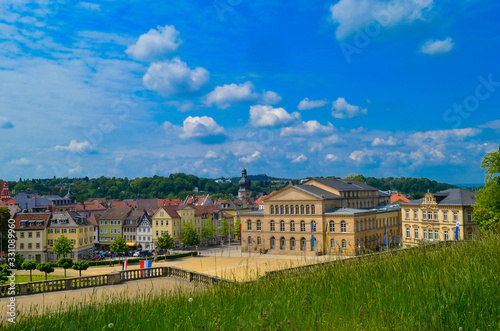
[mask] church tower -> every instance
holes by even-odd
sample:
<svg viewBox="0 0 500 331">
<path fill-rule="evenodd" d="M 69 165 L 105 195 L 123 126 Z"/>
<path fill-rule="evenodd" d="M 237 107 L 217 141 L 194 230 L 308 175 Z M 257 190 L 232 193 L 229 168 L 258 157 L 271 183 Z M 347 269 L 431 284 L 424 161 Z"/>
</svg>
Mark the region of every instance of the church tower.
<svg viewBox="0 0 500 331">
<path fill-rule="evenodd" d="M 250 190 L 251 182 L 247 177 L 247 172 L 245 168 L 245 166 L 242 171 L 242 177 L 239 182 L 238 198 L 247 198 L 251 197 L 252 193 L 251 188 Z"/>
<path fill-rule="evenodd" d="M 11 198 L 11 195 L 7 181 L 6 180 L 3 184 L 2 190 L 1 193 L 1 201 L 5 201 Z"/>
</svg>

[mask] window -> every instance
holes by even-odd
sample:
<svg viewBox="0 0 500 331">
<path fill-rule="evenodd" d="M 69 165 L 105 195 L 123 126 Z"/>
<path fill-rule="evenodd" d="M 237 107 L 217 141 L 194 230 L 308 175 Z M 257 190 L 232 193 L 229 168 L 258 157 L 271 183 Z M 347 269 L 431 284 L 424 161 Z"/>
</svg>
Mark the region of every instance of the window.
<svg viewBox="0 0 500 331">
<path fill-rule="evenodd" d="M 55 240 L 51 239 L 49 241 L 49 246 L 53 246 L 54 241 Z"/>
<path fill-rule="evenodd" d="M 167 219 L 165 222 L 166 227 L 167 226 L 169 226 L 169 222 Z"/>
<path fill-rule="evenodd" d="M 274 237 L 271 237 L 271 249 L 275 249 L 276 247 L 276 242 Z"/>
<path fill-rule="evenodd" d="M 36 249 L 40 249 L 40 243 L 36 243 Z"/>
<path fill-rule="evenodd" d="M 158 220 L 155 221 L 157 227 L 159 224 Z"/>
<path fill-rule="evenodd" d="M 257 244 L 260 245 L 261 245 L 261 237 L 257 237 Z"/>
<path fill-rule="evenodd" d="M 448 231 L 449 230 L 444 230 L 444 240 L 447 241 L 449 240 Z"/>
<path fill-rule="evenodd" d="M 434 231 L 430 230 L 428 232 L 428 238 L 429 240 L 433 240 L 433 232 Z"/>
<path fill-rule="evenodd" d="M 306 247 L 307 247 L 306 243 L 306 239 L 304 238 L 302 238 L 301 241 L 301 249 L 302 251 L 306 251 Z"/>
<path fill-rule="evenodd" d="M 76 233 L 76 229 L 72 228 L 71 230 L 70 228 L 70 233 Z"/>
<path fill-rule="evenodd" d="M 28 243 L 28 249 L 32 249 L 32 243 Z"/>
<path fill-rule="evenodd" d="M 160 221 L 161 223 L 162 228 L 164 225 L 164 221 L 163 220 Z"/>
<path fill-rule="evenodd" d="M 50 259 L 53 260 L 54 258 L 54 254 L 52 253 L 50 253 Z"/>
<path fill-rule="evenodd" d="M 309 205 L 306 205 L 306 214 L 310 214 L 310 209 Z"/>
<path fill-rule="evenodd" d="M 299 214 L 299 207 L 297 204 L 295 207 L 295 214 Z"/>
<path fill-rule="evenodd" d="M 409 218 L 409 213 L 408 209 L 405 213 L 405 219 L 408 220 Z"/>
<path fill-rule="evenodd" d="M 60 230 L 62 229 L 56 229 L 56 234 L 60 234 Z"/>
<path fill-rule="evenodd" d="M 439 240 L 439 234 L 438 230 L 435 230 L 434 233 L 434 238 L 435 240 Z"/>
<path fill-rule="evenodd" d="M 270 207 L 270 214 L 274 214 L 274 207 L 272 204 Z"/>
<path fill-rule="evenodd" d="M 21 232 L 20 235 L 21 238 L 24 238 L 25 236 L 24 232 Z"/>
<path fill-rule="evenodd" d="M 257 230 L 257 231 L 261 231 L 261 222 L 259 219 L 256 224 Z"/>
<path fill-rule="evenodd" d="M 406 238 L 410 238 L 410 229 L 408 226 L 406 229 Z"/>
<path fill-rule="evenodd" d="M 252 230 L 252 225 L 251 220 L 247 220 L 247 230 L 250 231 Z"/>
<path fill-rule="evenodd" d="M 312 205 L 311 208 L 311 214 L 315 214 L 315 205 Z"/>
<path fill-rule="evenodd" d="M 342 239 L 342 249 L 345 249 L 346 247 L 346 240 L 344 239 Z"/>
<path fill-rule="evenodd" d="M 473 238 L 473 234 L 472 231 L 469 231 L 468 234 L 468 238 L 471 239 Z"/>
<path fill-rule="evenodd" d="M 414 211 L 414 215 L 413 216 L 415 217 L 413 217 L 415 220 L 418 219 L 418 211 Z"/>
<path fill-rule="evenodd" d="M 164 211 L 160 211 L 160 217 L 164 217 Z"/>
<path fill-rule="evenodd" d="M 434 220 L 436 220 L 437 222 L 438 218 L 438 212 L 434 212 Z"/>
<path fill-rule="evenodd" d="M 301 214 L 304 214 L 304 207 L 305 206 L 301 205 L 300 210 L 301 210 Z"/>
<path fill-rule="evenodd" d="M 415 228 L 414 231 L 414 235 L 415 239 L 416 239 L 420 238 L 418 236 L 418 228 Z"/>
<path fill-rule="evenodd" d="M 156 230 L 155 233 L 156 236 L 158 236 L 158 230 Z"/>
<path fill-rule="evenodd" d="M 292 250 L 296 250 L 296 242 L 295 238 L 292 237 L 290 240 L 290 249 Z"/>
<path fill-rule="evenodd" d="M 429 211 L 428 214 L 428 220 L 433 220 L 433 213 Z"/>
<path fill-rule="evenodd" d="M 20 245 L 20 249 L 24 249 L 24 243 L 21 243 Z"/>
<path fill-rule="evenodd" d="M 54 233 L 54 230 L 53 229 L 49 229 L 49 233 L 52 234 Z M 23 236 L 23 233 L 22 234 Z"/>
<path fill-rule="evenodd" d="M 422 214 L 423 218 L 421 219 L 426 220 L 427 220 L 427 212 L 423 211 Z"/>
<path fill-rule="evenodd" d="M 67 234 L 67 229 L 64 229 L 62 230 L 64 234 Z M 81 230 L 80 229 L 80 231 L 81 231 Z"/>
<path fill-rule="evenodd" d="M 305 228 L 305 223 L 306 222 L 302 221 L 300 223 L 300 230 L 301 232 L 305 232 L 306 231 Z"/>
<path fill-rule="evenodd" d="M 287 204 L 285 207 L 285 214 L 289 214 L 289 207 Z"/>
<path fill-rule="evenodd" d="M 336 240 L 332 239 L 330 241 L 330 248 L 334 248 L 335 250 L 335 241 Z"/>
<path fill-rule="evenodd" d="M 457 222 L 458 220 L 458 213 L 456 212 L 453 213 L 454 218 L 454 222 Z"/>
<path fill-rule="evenodd" d="M 448 212 L 443 212 L 443 219 L 444 221 L 448 221 Z"/>
<path fill-rule="evenodd" d="M 252 243 L 252 239 L 249 235 L 248 240 L 248 245 L 251 245 Z"/>
<path fill-rule="evenodd" d="M 341 232 L 345 233 L 346 231 L 346 223 L 345 221 L 341 221 Z"/>
<path fill-rule="evenodd" d="M 285 231 L 285 223 L 284 221 L 280 221 L 280 231 L 283 232 Z"/>
<path fill-rule="evenodd" d="M 295 225 L 294 221 L 291 221 L 290 224 L 290 231 L 293 232 L 295 231 Z"/>
<path fill-rule="evenodd" d="M 329 232 L 335 232 L 335 225 L 334 221 L 330 221 L 329 224 Z"/>
<path fill-rule="evenodd" d="M 472 214 L 470 213 L 468 213 L 468 222 L 472 222 Z"/>
<path fill-rule="evenodd" d="M 83 243 L 83 238 L 80 238 L 79 240 L 79 244 L 82 245 Z"/>
<path fill-rule="evenodd" d="M 294 214 L 294 206 L 292 206 L 294 205 L 290 206 L 290 214 Z"/>
<path fill-rule="evenodd" d="M 280 214 L 284 214 L 284 208 L 282 204 L 280 207 Z"/>
<path fill-rule="evenodd" d="M 427 239 L 427 231 L 425 228 L 423 231 L 423 239 Z"/>
<path fill-rule="evenodd" d="M 276 222 L 272 221 L 270 223 L 270 231 L 275 231 L 275 223 Z"/>
</svg>

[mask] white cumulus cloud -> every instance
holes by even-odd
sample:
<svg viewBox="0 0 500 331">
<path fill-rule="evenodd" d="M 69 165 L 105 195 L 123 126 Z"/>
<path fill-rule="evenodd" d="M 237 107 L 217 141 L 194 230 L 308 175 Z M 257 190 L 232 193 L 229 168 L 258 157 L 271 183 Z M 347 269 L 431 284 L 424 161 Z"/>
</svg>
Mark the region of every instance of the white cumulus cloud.
<svg viewBox="0 0 500 331">
<path fill-rule="evenodd" d="M 283 136 L 301 136 L 318 135 L 327 134 L 333 132 L 334 128 L 330 122 L 326 125 L 321 125 L 318 121 L 314 120 L 309 121 L 303 121 L 299 124 L 295 126 L 290 127 L 282 128 L 280 135 Z"/>
<path fill-rule="evenodd" d="M 335 162 L 340 160 L 340 157 L 336 155 L 332 154 L 327 154 L 325 157 L 325 161 L 330 162 Z"/>
<path fill-rule="evenodd" d="M 218 157 L 218 154 L 215 152 L 210 150 L 208 151 L 207 152 L 205 156 L 205 158 L 209 159 L 213 159 Z"/>
<path fill-rule="evenodd" d="M 260 158 L 261 154 L 259 151 L 255 151 L 253 154 L 243 157 L 239 158 L 239 160 L 240 162 L 249 163 L 256 160 Z"/>
<path fill-rule="evenodd" d="M 95 11 L 100 11 L 101 9 L 99 4 L 92 3 L 88 2 L 81 2 L 77 5 L 88 10 Z"/>
<path fill-rule="evenodd" d="M 250 122 L 252 126 L 257 127 L 278 127 L 286 125 L 300 118 L 300 113 L 295 113 L 289 114 L 285 109 L 281 108 L 274 108 L 268 105 L 255 105 L 250 107 Z"/>
<path fill-rule="evenodd" d="M 447 53 L 452 50 L 453 46 L 454 46 L 452 38 L 449 37 L 443 40 L 430 40 L 425 43 L 421 46 L 420 50 L 422 53 L 431 55 L 436 54 Z"/>
<path fill-rule="evenodd" d="M 211 105 L 216 104 L 219 109 L 226 109 L 235 103 L 253 101 L 262 104 L 275 104 L 281 102 L 282 98 L 276 93 L 272 91 L 263 91 L 262 94 L 254 91 L 255 87 L 251 82 L 248 81 L 238 85 L 233 83 L 217 87 L 205 97 L 204 104 Z"/>
<path fill-rule="evenodd" d="M 85 153 L 92 152 L 96 150 L 96 147 L 93 145 L 88 141 L 78 142 L 75 140 L 71 140 L 70 144 L 67 146 L 62 146 L 58 145 L 54 147 L 56 148 L 54 149 L 64 151 L 69 151 L 73 153 Z"/>
<path fill-rule="evenodd" d="M 344 39 L 355 32 L 361 29 L 371 22 L 375 22 L 383 27 L 392 27 L 401 24 L 410 24 L 417 20 L 425 20 L 427 14 L 431 9 L 433 5 L 433 0 L 392 0 L 388 1 L 372 0 L 341 0 L 330 7 L 331 17 L 334 23 L 338 24 L 336 32 L 336 38 L 340 40 Z"/>
<path fill-rule="evenodd" d="M 198 91 L 199 89 L 209 81 L 209 72 L 205 69 L 201 67 L 190 69 L 185 62 L 182 61 L 177 57 L 170 61 L 152 63 L 147 72 L 143 78 L 143 83 L 148 89 L 156 91 L 166 97 L 175 96 Z"/>
<path fill-rule="evenodd" d="M 431 131 L 419 132 L 409 135 L 406 142 L 411 145 L 419 145 L 430 142 L 437 143 L 442 143 L 451 139 L 456 140 L 463 140 L 469 137 L 472 137 L 480 134 L 482 131 L 481 129 L 473 128 L 466 128 L 462 129 L 440 130 Z"/>
<path fill-rule="evenodd" d="M 349 119 L 358 116 L 358 115 L 367 114 L 367 109 L 363 109 L 358 106 L 351 105 L 344 99 L 346 98 L 338 98 L 337 100 L 333 102 L 332 112 L 332 116 L 335 118 L 342 119 Z"/>
<path fill-rule="evenodd" d="M 164 27 L 158 26 L 157 29 L 150 29 L 147 33 L 140 36 L 136 43 L 128 47 L 125 52 L 134 59 L 149 62 L 156 60 L 165 58 L 165 56 L 177 50 L 182 41 L 178 37 L 179 33 L 174 26 L 167 25 Z"/>
<path fill-rule="evenodd" d="M 307 110 L 321 107 L 327 104 L 329 102 L 326 100 L 310 100 L 307 98 L 306 98 L 301 101 L 300 102 L 297 108 L 300 110 Z"/>
<path fill-rule="evenodd" d="M 333 134 L 333 135 L 323 138 L 323 141 L 325 144 L 332 145 L 345 142 L 338 134 Z"/>
<path fill-rule="evenodd" d="M 287 158 L 291 160 L 292 163 L 301 163 L 307 161 L 308 158 L 303 154 L 298 155 L 290 154 L 286 156 L 288 157 Z"/>
<path fill-rule="evenodd" d="M 10 161 L 9 164 L 14 165 L 29 165 L 33 162 L 32 161 L 24 157 L 21 158 L 17 160 Z"/>
<path fill-rule="evenodd" d="M 205 116 L 200 117 L 196 116 L 188 116 L 183 122 L 183 127 L 175 125 L 168 121 L 164 122 L 163 127 L 165 131 L 170 134 L 179 135 L 180 138 L 188 139 L 191 138 L 200 138 L 214 136 L 218 136 L 223 135 L 224 131 L 223 127 L 219 126 L 213 118 Z"/>
<path fill-rule="evenodd" d="M 389 138 L 385 139 L 376 137 L 373 141 L 372 144 L 372 146 L 394 146 L 398 144 L 399 142 L 397 139 L 391 136 Z"/>
</svg>

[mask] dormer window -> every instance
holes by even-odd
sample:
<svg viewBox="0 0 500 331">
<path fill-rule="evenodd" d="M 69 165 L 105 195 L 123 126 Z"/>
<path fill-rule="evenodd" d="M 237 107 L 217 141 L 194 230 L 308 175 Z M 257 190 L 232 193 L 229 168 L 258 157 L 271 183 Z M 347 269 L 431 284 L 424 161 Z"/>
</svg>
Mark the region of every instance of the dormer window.
<svg viewBox="0 0 500 331">
<path fill-rule="evenodd" d="M 26 227 L 27 225 L 28 220 L 21 220 L 20 226 L 22 227 Z"/>
</svg>

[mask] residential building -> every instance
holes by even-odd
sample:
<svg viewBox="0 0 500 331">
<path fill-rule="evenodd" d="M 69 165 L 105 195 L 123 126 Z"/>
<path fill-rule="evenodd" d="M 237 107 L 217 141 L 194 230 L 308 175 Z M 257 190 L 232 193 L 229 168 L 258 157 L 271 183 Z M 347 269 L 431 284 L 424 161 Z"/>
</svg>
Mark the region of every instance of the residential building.
<svg viewBox="0 0 500 331">
<path fill-rule="evenodd" d="M 402 194 L 398 193 L 394 193 L 391 195 L 390 202 L 392 204 L 398 204 L 407 203 L 411 202 L 407 197 Z"/>
<path fill-rule="evenodd" d="M 94 228 L 94 232 L 93 237 L 94 247 L 97 249 L 99 246 L 99 223 L 100 217 L 103 215 L 97 214 L 91 214 L 88 218 L 87 220 L 92 224 Z"/>
<path fill-rule="evenodd" d="M 177 211 L 175 206 L 161 206 L 158 210 L 152 217 L 152 235 L 153 243 L 156 243 L 159 236 L 163 235 L 164 232 L 167 232 L 174 240 L 176 246 L 179 246 L 181 241 L 180 233 L 181 227 L 181 217 Z"/>
<path fill-rule="evenodd" d="M 16 237 L 16 253 L 17 253 L 27 260 L 34 260 L 39 263 L 48 261 L 47 240 L 47 236 L 46 229 L 50 221 L 51 215 L 50 213 L 19 213 L 14 216 Z"/>
<path fill-rule="evenodd" d="M 56 242 L 63 235 L 68 238 L 73 246 L 73 253 L 65 257 L 69 257 L 76 261 L 87 260 L 93 257 L 94 245 L 93 239 L 94 235 L 94 227 L 87 219 L 72 211 L 57 213 L 52 213 L 49 224 L 47 228 L 47 241 L 48 261 L 55 262 L 62 256 L 54 253 L 53 249 Z"/>
<path fill-rule="evenodd" d="M 136 249 L 138 245 L 137 241 L 138 231 L 138 225 L 142 222 L 144 218 L 148 219 L 149 217 L 145 210 L 132 210 L 129 214 L 124 221 L 123 226 L 123 238 L 127 241 L 127 245 L 132 249 Z"/>
<path fill-rule="evenodd" d="M 471 239 L 474 235 L 478 233 L 478 226 L 473 220 L 473 205 L 476 203 L 475 192 L 470 191 L 458 188 L 454 188 L 435 193 L 426 193 L 424 198 L 407 203 L 402 204 L 402 219 L 403 245 L 407 247 L 415 246 L 420 244 L 441 241 L 455 240 L 456 227 L 458 226 L 458 240 Z"/>
<path fill-rule="evenodd" d="M 306 181 L 302 185 L 289 186 L 265 198 L 263 210 L 244 212 L 240 214 L 242 223 L 242 249 L 252 251 L 269 250 L 274 254 L 313 255 L 332 254 L 353 255 L 368 250 L 377 250 L 401 234 L 400 211 L 399 205 L 388 205 L 390 196 L 369 185 L 352 180 L 337 178 L 317 178 Z"/>
<path fill-rule="evenodd" d="M 131 206 L 124 206 L 120 207 L 113 207 L 109 209 L 100 217 L 99 222 L 99 250 L 110 250 L 110 245 L 116 238 L 121 237 L 123 233 L 122 228 L 125 220 L 129 215 L 132 210 Z"/>
<path fill-rule="evenodd" d="M 141 250 L 146 249 L 153 249 L 154 247 L 153 242 L 152 219 L 149 215 L 145 215 L 140 222 L 137 227 L 137 249 Z"/>
<path fill-rule="evenodd" d="M 102 214 L 108 209 L 100 203 L 96 201 L 85 201 L 81 203 L 77 203 L 76 208 L 75 210 L 82 216 L 88 218 L 92 215 L 97 214 L 103 215 Z"/>
</svg>

